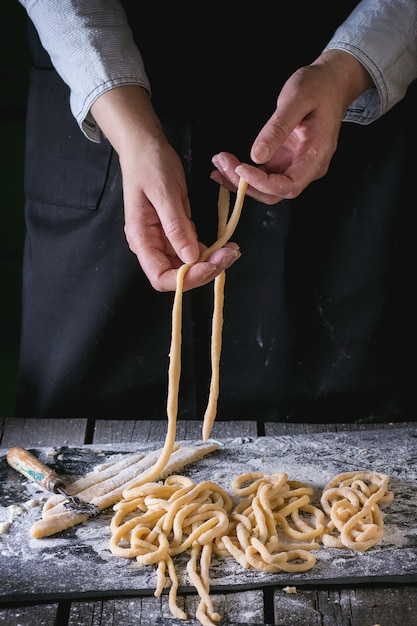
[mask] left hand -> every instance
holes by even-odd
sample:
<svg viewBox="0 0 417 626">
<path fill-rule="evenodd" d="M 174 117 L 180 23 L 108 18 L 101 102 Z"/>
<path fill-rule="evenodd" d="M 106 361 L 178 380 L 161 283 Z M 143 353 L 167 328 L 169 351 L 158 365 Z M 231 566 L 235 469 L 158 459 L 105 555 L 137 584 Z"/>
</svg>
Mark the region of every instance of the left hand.
<svg viewBox="0 0 417 626">
<path fill-rule="evenodd" d="M 312 182 L 322 177 L 327 173 L 332 157 L 336 150 L 343 116 L 348 105 L 373 84 L 366 69 L 351 55 L 341 50 L 327 50 L 313 64 L 299 69 L 288 79 L 278 97 L 276 110 L 259 133 L 252 146 L 251 157 L 256 166 L 240 162 L 236 156 L 227 152 L 222 152 L 214 156 L 212 160 L 217 169 L 210 174 L 212 179 L 232 191 L 236 188 L 241 177 L 248 182 L 247 195 L 268 205 L 296 197 Z"/>
</svg>

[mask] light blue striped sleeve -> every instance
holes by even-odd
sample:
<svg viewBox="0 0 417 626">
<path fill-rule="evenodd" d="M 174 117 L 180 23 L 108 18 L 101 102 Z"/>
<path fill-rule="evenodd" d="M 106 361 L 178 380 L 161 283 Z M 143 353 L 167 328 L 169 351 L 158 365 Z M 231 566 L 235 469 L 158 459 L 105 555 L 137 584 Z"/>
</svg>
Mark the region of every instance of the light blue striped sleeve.
<svg viewBox="0 0 417 626">
<path fill-rule="evenodd" d="M 344 50 L 356 57 L 366 68 L 372 77 L 375 87 L 371 88 L 349 105 L 343 120 L 363 124 L 369 124 L 383 115 L 404 97 L 408 87 L 417 77 L 417 0 L 362 0 L 335 32 L 325 49 L 339 49 Z"/>
<path fill-rule="evenodd" d="M 52 63 L 60 76 L 70 88 L 70 103 L 71 111 L 85 135 L 93 141 L 100 142 L 101 132 L 90 112 L 91 105 L 101 94 L 114 87 L 133 84 L 142 86 L 150 92 L 150 86 L 141 55 L 135 43 L 124 9 L 118 0 L 18 0 L 25 8 L 39 35 L 42 45 L 50 55 Z"/>
</svg>

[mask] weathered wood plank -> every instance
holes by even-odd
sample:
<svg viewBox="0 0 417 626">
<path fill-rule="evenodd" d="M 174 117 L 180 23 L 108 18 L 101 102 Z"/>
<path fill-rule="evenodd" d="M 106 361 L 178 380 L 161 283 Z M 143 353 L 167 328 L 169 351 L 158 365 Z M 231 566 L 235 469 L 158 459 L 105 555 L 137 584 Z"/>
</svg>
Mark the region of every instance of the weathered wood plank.
<svg viewBox="0 0 417 626">
<path fill-rule="evenodd" d="M 363 626 L 397 624 L 403 626 L 417 626 L 417 585 L 405 585 L 396 587 L 387 587 L 328 590 L 313 590 L 297 589 L 295 594 L 290 594 L 281 589 L 274 592 L 274 607 L 275 619 L 274 623 L 278 626 L 303 626 L 307 625 L 312 626 Z"/>
<path fill-rule="evenodd" d="M 79 624 L 93 624 L 97 626 L 146 626 L 154 625 L 163 626 L 171 626 L 184 625 L 184 621 L 174 618 L 170 610 L 167 595 L 164 595 L 160 598 L 150 597 L 135 597 L 98 601 L 71 602 L 68 626 L 79 626 Z M 224 594 L 212 594 L 214 608 L 221 615 L 221 624 L 264 624 L 263 609 L 263 594 L 261 590 Z M 194 618 L 200 598 L 196 595 L 178 596 L 178 606 L 188 614 L 187 626 L 201 626 L 199 621 Z"/>
<path fill-rule="evenodd" d="M 57 622 L 58 606 L 58 603 L 31 605 L 9 608 L 0 608 L 0 624 L 4 624 L 4 626 L 56 626 Z"/>
<path fill-rule="evenodd" d="M 0 447 L 7 448 L 16 445 L 27 447 L 34 446 L 40 447 L 66 445 L 76 446 L 86 443 L 87 419 L 82 418 L 66 419 L 42 419 L 20 418 L 6 418 L 4 421 L 4 428 L 0 442 Z"/>
<path fill-rule="evenodd" d="M 215 439 L 217 438 L 222 439 L 232 438 L 237 436 L 246 437 L 254 437 L 258 435 L 258 429 L 256 421 L 215 421 L 211 434 L 211 437 Z"/>
<path fill-rule="evenodd" d="M 143 420 L 97 420 L 94 427 L 93 442 L 102 444 L 106 443 L 141 442 L 157 441 L 164 442 L 168 425 L 166 420 L 157 421 Z M 256 422 L 247 421 L 239 422 L 223 422 L 219 421 L 214 423 L 211 435 L 214 439 L 223 439 L 238 436 L 257 436 L 257 427 Z M 177 424 L 177 440 L 200 440 L 202 435 L 202 422 L 197 420 L 183 421 L 179 420 Z"/>
<path fill-rule="evenodd" d="M 407 422 L 371 423 L 367 424 L 349 423 L 332 424 L 320 423 L 305 423 L 299 424 L 283 423 L 279 422 L 275 423 L 268 422 L 264 424 L 265 435 L 271 436 L 290 435 L 327 432 L 346 432 L 360 430 L 388 429 L 415 426 L 416 422 Z"/>
<path fill-rule="evenodd" d="M 156 421 L 146 420 L 142 420 L 138 421 L 132 420 L 97 420 L 94 428 L 93 439 L 94 443 L 107 443 L 146 442 L 153 441 L 162 442 L 165 440 L 167 429 L 167 420 L 161 420 Z M 178 422 L 177 427 L 177 439 L 194 439 L 199 437 L 197 433 L 201 433 L 201 422 Z"/>
<path fill-rule="evenodd" d="M 289 593 L 283 589 L 276 590 L 273 597 L 274 613 L 274 623 L 278 626 L 286 626 L 290 624 L 294 626 L 324 626 L 320 612 L 316 608 L 317 591 L 313 590 L 301 590 L 291 586 L 290 589 L 294 589 L 295 593 Z M 326 626 L 330 626 L 329 622 Z"/>
<path fill-rule="evenodd" d="M 293 435 L 326 432 L 335 432 L 336 428 L 334 424 L 307 424 L 275 423 L 270 423 L 268 422 L 264 424 L 264 429 L 265 435 L 270 436 Z"/>
<path fill-rule="evenodd" d="M 330 617 L 334 614 L 328 610 L 333 606 L 336 619 L 338 615 L 338 606 L 344 620 L 341 624 L 354 624 L 358 626 L 366 626 L 370 624 L 397 624 L 403 626 L 417 626 L 417 585 L 409 585 L 390 588 L 358 589 L 350 589 L 335 591 L 330 595 L 320 592 L 319 597 L 319 609 L 325 616 L 327 610 Z"/>
</svg>

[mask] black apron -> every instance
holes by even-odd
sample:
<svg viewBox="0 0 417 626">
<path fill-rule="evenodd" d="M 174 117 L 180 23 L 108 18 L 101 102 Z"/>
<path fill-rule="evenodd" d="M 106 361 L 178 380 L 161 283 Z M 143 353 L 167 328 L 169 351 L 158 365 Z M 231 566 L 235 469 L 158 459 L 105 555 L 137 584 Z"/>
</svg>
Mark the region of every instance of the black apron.
<svg viewBox="0 0 417 626">
<path fill-rule="evenodd" d="M 218 419 L 307 422 L 395 421 L 414 419 L 412 393 L 415 307 L 411 297 L 414 247 L 411 241 L 414 161 L 416 89 L 412 85 L 406 98 L 384 117 L 367 127 L 344 123 L 336 154 L 326 177 L 310 185 L 299 198 L 270 207 L 247 199 L 233 240 L 241 244 L 242 258 L 227 272 Z M 27 232 L 24 259 L 22 327 L 17 408 L 17 416 L 165 419 L 173 294 L 153 291 L 125 240 L 120 169 L 116 155 L 106 140 L 97 145 L 84 138 L 70 112 L 68 89 L 54 71 L 30 24 L 31 74 L 28 107 L 25 182 Z M 178 3 L 144 8 L 138 28 L 132 13 L 131 23 L 151 81 L 154 105 L 183 161 L 188 179 L 193 216 L 201 240 L 210 245 L 216 238 L 218 188 L 209 178 L 212 154 L 225 149 L 247 161 L 253 139 L 273 110 L 280 87 L 294 70 L 313 61 L 356 3 L 286 7 L 267 3 L 231 2 L 196 13 L 195 3 Z M 179 418 L 202 419 L 207 401 L 210 372 L 210 342 L 213 284 L 184 294 L 182 367 Z M 125 2 L 128 14 L 136 3 Z"/>
</svg>

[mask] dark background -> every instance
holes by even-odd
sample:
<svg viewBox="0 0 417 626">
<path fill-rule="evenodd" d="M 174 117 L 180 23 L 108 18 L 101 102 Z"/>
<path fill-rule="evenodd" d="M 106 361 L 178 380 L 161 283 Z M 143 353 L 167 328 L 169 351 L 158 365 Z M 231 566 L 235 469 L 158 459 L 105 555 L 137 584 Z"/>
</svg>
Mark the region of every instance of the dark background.
<svg viewBox="0 0 417 626">
<path fill-rule="evenodd" d="M 0 240 L 0 418 L 14 415 L 15 391 L 20 315 L 21 268 L 24 233 L 24 206 L 23 183 L 24 143 L 27 84 L 26 12 L 17 0 L 6 0 L 2 7 L 2 12 L 0 44 L 1 48 L 0 81 L 1 96 L 0 101 L 0 126 L 2 153 L 1 179 Z"/>
<path fill-rule="evenodd" d="M 293 204 L 296 208 L 294 219 L 307 224 L 303 229 L 306 239 L 298 243 L 306 259 L 310 250 L 312 259 L 322 240 L 316 236 L 321 230 L 318 212 L 326 218 L 345 205 L 349 209 L 350 201 L 348 197 L 357 188 L 358 199 L 364 198 L 360 184 L 364 184 L 368 193 L 377 199 L 377 210 L 381 202 L 395 194 L 398 210 L 393 236 L 397 261 L 402 270 L 395 274 L 394 297 L 391 305 L 389 325 L 395 340 L 395 357 L 392 361 L 402 385 L 408 389 L 410 407 L 414 409 L 415 366 L 407 365 L 415 359 L 415 326 L 416 310 L 413 296 L 415 280 L 415 242 L 413 221 L 415 214 L 415 165 L 417 81 L 409 89 L 409 95 L 382 119 L 367 127 L 345 124 L 340 135 L 339 149 L 328 176 L 313 185 L 304 193 L 299 210 L 297 199 Z M 26 99 L 28 85 L 26 29 L 26 12 L 17 0 L 8 0 L 3 8 L 1 31 L 0 121 L 3 156 L 1 171 L 2 204 L 0 215 L 0 418 L 15 415 L 15 390 L 19 336 L 21 272 L 24 231 L 24 207 L 23 178 Z M 314 31 L 313 50 L 309 51 L 308 58 L 299 44 L 306 40 L 305 33 L 300 31 L 292 49 L 290 61 L 293 67 L 285 67 L 285 76 L 317 54 L 333 32 L 333 26 L 327 26 L 327 21 L 319 38 Z M 193 108 L 201 118 L 194 120 L 196 127 L 202 129 L 197 141 L 202 159 L 229 145 L 213 146 L 204 132 L 204 111 Z M 253 128 L 248 129 L 247 115 L 244 120 L 246 137 L 253 137 L 262 122 L 251 115 Z M 252 83 L 244 83 L 245 110 L 254 110 L 247 102 L 257 94 L 251 88 Z M 386 163 L 387 169 L 375 177 L 373 184 L 378 186 L 378 193 L 374 194 L 368 179 L 372 182 L 374 173 L 380 171 L 380 161 Z M 206 92 L 215 103 L 222 91 L 217 88 Z M 271 111 L 276 94 L 276 84 L 270 101 L 265 103 L 266 110 Z M 230 79 L 219 64 L 219 75 L 227 84 Z M 213 64 L 213 58 L 199 58 L 199 65 Z M 240 134 L 240 123 L 238 119 L 236 130 L 227 128 L 233 138 L 233 132 Z M 197 167 L 206 181 L 208 168 Z M 349 2 L 345 4 L 336 10 L 348 13 Z M 336 19 L 333 15 L 331 24 L 340 23 L 345 14 Z M 227 124 L 232 115 L 229 110 L 223 117 Z M 197 177 L 197 197 L 201 196 L 200 181 Z M 304 277 L 305 269 L 300 263 L 300 278 Z M 244 2 L 235 4 L 243 11 Z M 396 148 L 403 157 L 398 161 Z M 296 290 L 301 281 L 293 281 Z M 263 121 L 266 116 L 264 112 L 259 118 Z M 305 303 L 300 302 L 300 311 Z M 185 114 L 180 106 L 179 113 Z M 217 53 L 222 56 L 221 47 Z"/>
</svg>

